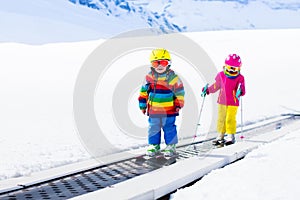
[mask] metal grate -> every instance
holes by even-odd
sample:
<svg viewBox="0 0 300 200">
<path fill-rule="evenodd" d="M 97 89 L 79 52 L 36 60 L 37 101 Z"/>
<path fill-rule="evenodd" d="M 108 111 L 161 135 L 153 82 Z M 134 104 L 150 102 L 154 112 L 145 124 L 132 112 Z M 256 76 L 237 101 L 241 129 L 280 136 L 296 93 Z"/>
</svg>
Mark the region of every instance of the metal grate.
<svg viewBox="0 0 300 200">
<path fill-rule="evenodd" d="M 179 155 L 176 159 L 170 160 L 163 159 L 160 161 L 148 159 L 144 156 L 129 159 L 106 165 L 99 166 L 99 167 L 58 178 L 44 182 L 35 184 L 30 186 L 26 186 L 22 189 L 0 193 L 0 199 L 7 200 L 50 199 L 66 199 L 81 195 L 108 187 L 109 187 L 115 184 L 132 178 L 149 172 L 181 160 L 206 153 L 212 149 L 211 139 L 204 141 L 198 142 L 179 147 L 177 150 Z M 258 134 L 257 128 L 267 130 L 280 128 L 284 123 L 293 119 L 294 115 L 289 118 L 267 124 L 263 127 L 256 128 L 246 131 L 252 134 Z"/>
<path fill-rule="evenodd" d="M 172 164 L 170 163 L 175 161 L 165 160 L 163 162 L 159 162 L 143 157 L 138 158 L 134 158 L 120 162 L 109 165 L 101 166 L 99 168 L 76 174 L 70 176 L 29 187 L 16 191 L 0 195 L 0 199 L 7 199 L 11 200 L 15 199 L 19 200 L 28 199 L 66 199 L 98 190 L 132 178 L 149 172 L 157 169 L 165 165 Z M 193 156 L 194 156 L 198 153 L 193 150 L 192 151 L 180 150 L 184 148 L 182 148 L 178 150 L 180 156 L 176 160 L 176 161 L 187 158 Z"/>
</svg>

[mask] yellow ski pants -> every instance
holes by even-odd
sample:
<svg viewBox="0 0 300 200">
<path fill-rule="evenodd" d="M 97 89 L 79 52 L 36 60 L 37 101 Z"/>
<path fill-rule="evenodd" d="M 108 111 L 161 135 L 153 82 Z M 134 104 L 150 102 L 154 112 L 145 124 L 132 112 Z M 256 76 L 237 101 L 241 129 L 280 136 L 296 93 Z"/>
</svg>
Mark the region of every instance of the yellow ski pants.
<svg viewBox="0 0 300 200">
<path fill-rule="evenodd" d="M 239 106 L 228 106 L 219 104 L 218 107 L 218 116 L 217 127 L 217 131 L 222 134 L 226 134 L 224 133 L 231 134 L 235 134 L 236 132 L 236 118 L 238 107 Z"/>
</svg>

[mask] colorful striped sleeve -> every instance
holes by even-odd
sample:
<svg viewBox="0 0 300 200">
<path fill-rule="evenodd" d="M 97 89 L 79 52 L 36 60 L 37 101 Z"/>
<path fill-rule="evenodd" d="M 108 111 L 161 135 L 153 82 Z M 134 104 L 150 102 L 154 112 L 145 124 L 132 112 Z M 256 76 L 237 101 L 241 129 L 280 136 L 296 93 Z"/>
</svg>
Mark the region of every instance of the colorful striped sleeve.
<svg viewBox="0 0 300 200">
<path fill-rule="evenodd" d="M 148 76 L 147 74 L 146 79 L 140 90 L 140 93 L 138 98 L 139 104 L 139 108 L 142 110 L 147 108 L 148 95 L 148 91 L 150 86 L 150 82 L 148 82 Z"/>
<path fill-rule="evenodd" d="M 184 97 L 185 93 L 183 83 L 178 76 L 174 72 L 174 75 L 170 77 L 170 81 L 169 84 L 173 86 L 174 94 L 175 97 L 174 102 L 175 107 L 177 107 L 182 108 L 184 105 Z"/>
</svg>

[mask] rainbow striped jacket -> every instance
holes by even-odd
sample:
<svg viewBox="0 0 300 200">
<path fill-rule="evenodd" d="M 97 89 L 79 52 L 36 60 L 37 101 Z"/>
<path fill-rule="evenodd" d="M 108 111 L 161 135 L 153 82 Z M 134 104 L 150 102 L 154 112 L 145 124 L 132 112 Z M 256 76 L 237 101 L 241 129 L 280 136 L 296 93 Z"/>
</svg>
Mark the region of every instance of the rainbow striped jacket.
<svg viewBox="0 0 300 200">
<path fill-rule="evenodd" d="M 146 75 L 145 82 L 142 86 L 140 92 L 139 99 L 138 97 L 139 102 L 139 106 L 141 110 L 147 110 L 147 115 L 151 117 L 173 116 L 177 116 L 180 114 L 176 110 L 176 108 L 182 108 L 184 105 L 184 95 L 185 93 L 183 84 L 179 77 L 177 76 L 173 70 L 169 70 L 163 74 L 159 74 L 153 71 L 151 71 Z"/>
</svg>

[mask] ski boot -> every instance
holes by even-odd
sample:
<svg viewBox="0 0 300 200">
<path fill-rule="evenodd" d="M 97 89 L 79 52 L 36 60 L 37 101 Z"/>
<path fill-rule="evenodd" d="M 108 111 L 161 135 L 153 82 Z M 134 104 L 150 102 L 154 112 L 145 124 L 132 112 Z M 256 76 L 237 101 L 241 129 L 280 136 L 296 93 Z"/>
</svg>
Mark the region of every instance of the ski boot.
<svg viewBox="0 0 300 200">
<path fill-rule="evenodd" d="M 228 134 L 225 139 L 225 145 L 230 145 L 235 143 L 235 134 Z"/>
<path fill-rule="evenodd" d="M 176 153 L 176 145 L 174 144 L 169 144 L 171 145 L 167 145 L 165 149 L 163 151 L 163 155 L 167 157 L 170 157 L 175 155 Z"/>
<path fill-rule="evenodd" d="M 157 155 L 160 151 L 160 145 L 158 144 L 151 144 L 148 148 L 146 154 L 147 155 L 152 157 L 153 156 Z"/>
<path fill-rule="evenodd" d="M 224 136 L 224 134 L 219 134 L 216 139 L 212 141 L 212 144 L 215 145 L 221 145 L 225 143 Z"/>
</svg>

